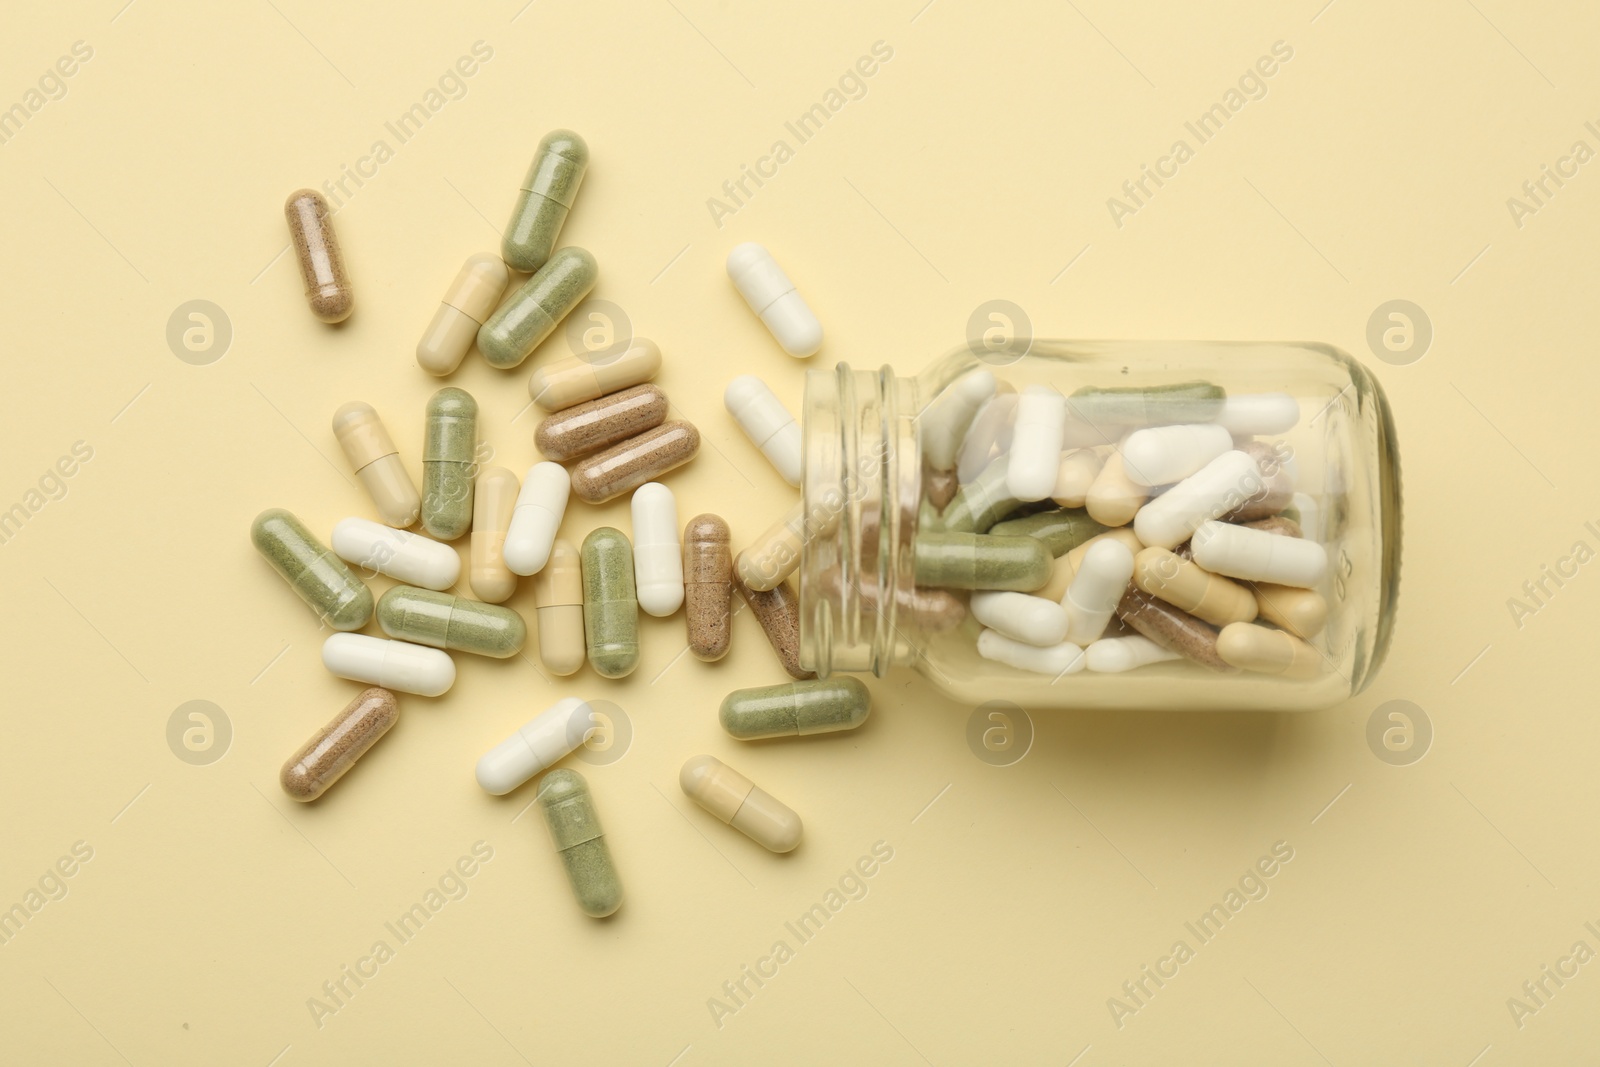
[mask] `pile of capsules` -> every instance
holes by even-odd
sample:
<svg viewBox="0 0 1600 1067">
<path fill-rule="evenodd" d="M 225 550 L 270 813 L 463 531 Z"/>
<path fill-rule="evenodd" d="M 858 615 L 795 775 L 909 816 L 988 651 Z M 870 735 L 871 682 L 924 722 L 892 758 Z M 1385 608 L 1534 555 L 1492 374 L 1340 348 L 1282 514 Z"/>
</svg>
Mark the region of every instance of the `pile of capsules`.
<svg viewBox="0 0 1600 1067">
<path fill-rule="evenodd" d="M 284 764 L 279 780 L 290 798 L 312 802 L 352 767 L 398 720 L 397 691 L 435 698 L 451 688 L 457 673 L 451 651 L 503 658 L 522 654 L 528 631 L 522 616 L 503 605 L 523 576 L 533 576 L 540 660 L 554 675 L 572 675 L 587 661 L 602 678 L 626 677 L 639 663 L 638 610 L 664 618 L 684 608 L 689 650 L 707 662 L 727 655 L 735 578 L 727 523 L 714 513 L 692 517 L 679 540 L 676 499 L 657 479 L 695 458 L 701 439 L 693 424 L 668 418 L 668 396 L 652 383 L 662 358 L 654 343 L 637 338 L 614 352 L 565 359 L 539 368 L 528 382 L 533 401 L 548 414 L 534 433 L 541 460 L 520 480 L 504 467 L 478 468 L 477 402 L 462 388 L 443 387 L 427 403 L 420 493 L 378 413 L 363 401 L 348 402 L 333 414 L 332 430 L 382 521 L 351 516 L 335 524 L 327 547 L 290 511 L 269 508 L 251 526 L 254 546 L 334 633 L 323 642 L 322 661 L 333 674 L 369 685 Z M 418 365 L 440 377 L 455 371 L 475 343 L 488 363 L 503 370 L 519 366 L 594 287 L 598 265 L 583 248 L 553 248 L 587 168 L 588 149 L 579 135 L 562 129 L 543 138 L 521 188 L 500 254 L 468 258 L 417 346 Z M 869 693 L 855 678 L 818 679 L 798 667 L 798 606 L 787 584 L 741 589 L 794 683 L 732 692 L 721 705 L 721 723 L 733 737 L 752 740 L 854 729 L 870 714 Z M 536 796 L 583 911 L 600 918 L 620 907 L 622 890 L 585 780 L 564 767 L 544 775 Z M 686 761 L 679 779 L 684 792 L 709 812 L 775 852 L 792 851 L 802 834 L 799 816 L 734 769 L 704 754 Z M 590 738 L 597 719 L 585 700 L 560 700 L 482 757 L 475 773 L 485 791 L 504 795 L 555 764 Z M 327 323 L 343 321 L 353 310 L 353 294 L 325 200 L 312 190 L 292 193 L 284 209 L 313 314 Z M 732 282 L 790 355 L 809 356 L 822 344 L 821 326 L 781 269 L 760 245 L 743 244 L 727 260 Z M 726 399 L 733 417 L 792 485 L 800 485 L 800 427 L 761 380 L 746 375 L 730 384 Z M 632 539 L 612 526 L 594 529 L 578 547 L 558 536 L 571 496 L 597 504 L 631 492 Z M 462 560 L 450 543 L 470 533 L 470 587 L 477 600 L 455 594 Z M 375 598 L 351 566 L 402 582 Z M 532 273 L 503 303 L 511 269 Z M 358 632 L 375 616 L 386 638 Z"/>
</svg>

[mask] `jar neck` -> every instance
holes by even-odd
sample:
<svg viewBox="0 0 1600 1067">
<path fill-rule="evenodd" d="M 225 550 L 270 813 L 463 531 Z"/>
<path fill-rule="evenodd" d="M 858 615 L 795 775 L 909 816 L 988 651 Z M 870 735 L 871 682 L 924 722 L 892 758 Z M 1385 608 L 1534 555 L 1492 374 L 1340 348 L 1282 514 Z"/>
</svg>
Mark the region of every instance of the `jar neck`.
<svg viewBox="0 0 1600 1067">
<path fill-rule="evenodd" d="M 800 663 L 823 677 L 834 671 L 870 671 L 881 677 L 893 664 L 913 659 L 917 645 L 914 620 L 896 608 L 915 588 L 911 544 L 916 532 L 921 486 L 917 414 L 921 408 L 918 380 L 898 377 L 887 365 L 876 371 L 857 371 L 842 362 L 833 369 L 808 371 L 802 420 L 805 455 L 803 490 L 804 533 L 800 574 Z"/>
</svg>

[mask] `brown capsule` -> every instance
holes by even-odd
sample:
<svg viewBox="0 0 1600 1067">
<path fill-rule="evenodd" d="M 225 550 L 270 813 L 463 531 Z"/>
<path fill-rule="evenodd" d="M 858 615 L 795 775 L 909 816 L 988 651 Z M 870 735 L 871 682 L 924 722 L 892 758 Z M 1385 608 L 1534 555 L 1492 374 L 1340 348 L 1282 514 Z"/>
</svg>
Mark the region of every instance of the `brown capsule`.
<svg viewBox="0 0 1600 1067">
<path fill-rule="evenodd" d="M 384 688 L 372 687 L 362 691 L 285 763 L 280 773 L 280 783 L 286 794 L 296 801 L 309 802 L 319 797 L 335 782 L 397 722 L 399 706 L 393 693 Z"/>
<path fill-rule="evenodd" d="M 690 423 L 682 420 L 672 420 L 582 460 L 571 474 L 572 492 L 587 503 L 601 503 L 628 492 L 690 461 L 697 453 L 700 443 L 699 431 Z"/>
<path fill-rule="evenodd" d="M 798 601 L 789 584 L 785 582 L 768 591 L 761 592 L 753 591 L 739 582 L 735 575 L 734 581 L 741 595 L 750 606 L 784 668 L 794 679 L 803 680 L 814 678 L 816 673 L 801 668 L 799 661 L 800 626 Z"/>
<path fill-rule="evenodd" d="M 1224 517 L 1228 521 L 1246 523 L 1276 515 L 1291 503 L 1294 491 L 1294 483 L 1285 461 L 1286 456 L 1281 454 L 1277 445 L 1259 441 L 1250 441 L 1241 445 L 1240 449 L 1253 457 L 1261 474 L 1262 488 L 1242 504 Z"/>
<path fill-rule="evenodd" d="M 1231 672 L 1236 670 L 1221 658 L 1217 651 L 1217 630 L 1191 615 L 1149 594 L 1130 587 L 1117 607 L 1117 615 L 1136 631 L 1161 646 L 1199 664 L 1220 672 Z"/>
<path fill-rule="evenodd" d="M 347 318 L 353 309 L 353 293 L 333 227 L 331 211 L 323 197 L 312 189 L 301 189 L 291 194 L 285 205 L 285 213 L 293 245 L 305 285 L 305 295 L 313 314 L 324 323 L 338 323 Z"/>
<path fill-rule="evenodd" d="M 1320 633 L 1326 623 L 1328 607 L 1324 598 L 1315 590 L 1265 583 L 1252 583 L 1261 617 L 1302 638 L 1308 639 Z"/>
<path fill-rule="evenodd" d="M 708 513 L 693 517 L 686 525 L 683 540 L 683 564 L 687 636 L 690 650 L 697 658 L 707 662 L 719 660 L 728 653 L 731 637 L 732 564 L 729 526 L 720 516 Z"/>
<path fill-rule="evenodd" d="M 665 393 L 657 386 L 647 384 L 632 387 L 565 409 L 542 420 L 535 433 L 535 444 L 542 455 L 555 462 L 565 462 L 593 453 L 658 426 L 666 419 L 669 405 Z"/>
<path fill-rule="evenodd" d="M 959 490 L 960 486 L 959 478 L 955 471 L 927 471 L 924 483 L 927 497 L 937 511 L 942 512 Z"/>
</svg>

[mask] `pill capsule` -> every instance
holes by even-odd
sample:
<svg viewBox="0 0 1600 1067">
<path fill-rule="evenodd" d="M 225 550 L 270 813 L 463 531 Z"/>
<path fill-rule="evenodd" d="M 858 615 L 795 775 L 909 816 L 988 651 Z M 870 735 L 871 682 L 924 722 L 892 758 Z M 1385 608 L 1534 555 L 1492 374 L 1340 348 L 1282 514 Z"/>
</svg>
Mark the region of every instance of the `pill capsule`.
<svg viewBox="0 0 1600 1067">
<path fill-rule="evenodd" d="M 547 459 L 562 463 L 588 455 L 660 425 L 668 414 L 669 404 L 665 393 L 656 386 L 646 384 L 636 386 L 565 409 L 543 419 L 535 432 L 535 446 Z"/>
<path fill-rule="evenodd" d="M 837 675 L 827 679 L 786 683 L 764 687 L 737 690 L 728 694 L 720 705 L 719 720 L 726 732 L 740 740 L 751 740 L 809 735 L 853 730 L 863 724 L 870 714 L 870 695 L 861 681 L 846 675 Z"/>
<path fill-rule="evenodd" d="M 1114 540 L 1124 544 L 1135 556 L 1144 547 L 1132 530 L 1125 527 L 1116 527 L 1086 541 L 1053 561 L 1051 577 L 1045 585 L 1034 593 L 1039 596 L 1059 601 L 1063 598 L 1083 559 L 1093 546 L 1105 540 Z"/>
<path fill-rule="evenodd" d="M 1097 673 L 1121 673 L 1151 664 L 1182 659 L 1180 655 L 1169 650 L 1141 635 L 1135 634 L 1126 636 L 1101 638 L 1088 646 L 1085 651 L 1087 670 Z"/>
<path fill-rule="evenodd" d="M 526 626 L 520 615 L 512 609 L 475 601 L 448 593 L 402 585 L 391 588 L 379 600 L 376 613 L 380 626 L 389 637 L 437 648 L 478 654 L 496 658 L 507 658 L 520 652 L 526 639 Z"/>
<path fill-rule="evenodd" d="M 1165 548 L 1149 547 L 1140 551 L 1135 558 L 1133 581 L 1141 590 L 1159 598 L 1215 626 L 1255 619 L 1258 610 L 1255 596 L 1250 589 L 1208 571 L 1191 561 L 1182 558 Z"/>
<path fill-rule="evenodd" d="M 580 669 L 586 658 L 583 606 L 583 585 L 579 550 L 566 540 L 556 540 L 551 551 L 548 563 L 534 578 L 534 587 L 540 656 L 546 668 L 557 676 L 568 676 Z"/>
<path fill-rule="evenodd" d="M 1253 585 L 1260 617 L 1304 639 L 1308 639 L 1321 632 L 1326 622 L 1328 609 L 1325 599 L 1314 590 L 1261 582 Z"/>
<path fill-rule="evenodd" d="M 1224 427 L 1214 424 L 1177 424 L 1135 430 L 1120 445 L 1125 470 L 1130 480 L 1139 485 L 1152 486 L 1175 483 L 1195 473 L 1214 459 L 1233 448 L 1233 437 Z"/>
<path fill-rule="evenodd" d="M 1014 639 L 991 629 L 984 629 L 978 636 L 977 649 L 981 657 L 1021 670 L 1059 678 L 1082 670 L 1085 664 L 1084 650 L 1069 641 L 1047 647 L 1037 647 Z"/>
<path fill-rule="evenodd" d="M 458 580 L 460 569 L 460 559 L 454 548 L 423 536 L 359 518 L 347 518 L 336 524 L 331 535 L 331 545 L 335 553 L 349 563 L 366 570 L 387 575 L 409 584 L 437 590 L 448 589 Z"/>
<path fill-rule="evenodd" d="M 740 579 L 753 590 L 763 591 L 773 588 L 788 578 L 798 567 L 804 540 L 805 515 L 803 502 L 797 502 L 779 519 L 738 555 L 735 566 Z"/>
<path fill-rule="evenodd" d="M 1126 589 L 1134 569 L 1134 556 L 1125 545 L 1117 541 L 1107 540 L 1092 547 L 1085 555 L 1062 601 L 1069 620 L 1066 639 L 1076 644 L 1087 645 L 1102 635 Z"/>
<path fill-rule="evenodd" d="M 280 772 L 280 784 L 286 794 L 296 801 L 307 802 L 317 799 L 349 770 L 398 720 L 398 704 L 394 694 L 383 688 L 371 687 L 360 693 L 286 761 Z"/>
<path fill-rule="evenodd" d="M 424 478 L 421 513 L 424 530 L 439 541 L 452 541 L 468 531 L 472 516 L 478 407 L 471 395 L 459 388 L 447 387 L 435 392 L 426 408 L 423 459 Z"/>
<path fill-rule="evenodd" d="M 727 257 L 726 268 L 729 276 L 751 310 L 756 313 L 786 352 L 798 358 L 810 357 L 820 348 L 823 338 L 822 326 L 783 270 L 764 247 L 751 241 L 736 246 Z"/>
<path fill-rule="evenodd" d="M 469 574 L 472 588 L 479 600 L 496 605 L 508 599 L 517 587 L 517 576 L 506 564 L 504 554 L 505 542 L 520 487 L 514 473 L 502 467 L 489 467 L 479 477 L 474 492 L 474 514 L 471 538 L 471 568 Z"/>
<path fill-rule="evenodd" d="M 731 634 L 732 565 L 729 529 L 725 521 L 715 514 L 706 513 L 692 518 L 685 527 L 683 535 L 683 562 L 686 626 L 689 649 L 698 658 L 707 662 L 720 660 L 729 650 Z"/>
<path fill-rule="evenodd" d="M 962 442 L 979 411 L 996 394 L 996 380 L 992 372 L 979 368 L 970 370 L 951 382 L 929 402 L 918 417 L 921 451 L 930 469 L 934 471 L 954 471 Z"/>
<path fill-rule="evenodd" d="M 1107 531 L 1107 527 L 1097 522 L 1081 509 L 1054 509 L 1014 519 L 1009 519 L 991 526 L 988 533 L 995 536 L 1029 536 L 1043 543 L 1053 556 L 1059 556 L 1077 547 L 1090 539 Z"/>
<path fill-rule="evenodd" d="M 800 665 L 800 623 L 798 602 L 790 584 L 786 581 L 767 591 L 753 591 L 739 581 L 735 574 L 735 586 L 750 607 L 786 672 L 795 679 L 806 680 L 815 677 L 815 672 L 806 669 Z"/>
<path fill-rule="evenodd" d="M 685 596 L 682 549 L 678 537 L 676 501 L 671 489 L 653 481 L 642 486 L 634 492 L 631 502 L 635 580 L 639 606 L 647 613 L 656 617 L 667 617 L 675 613 L 682 604 Z"/>
<path fill-rule="evenodd" d="M 1011 495 L 1022 501 L 1042 500 L 1050 495 L 1054 487 L 1062 450 L 1066 416 L 1066 398 L 1052 386 L 1028 385 L 1020 395 L 1008 464 L 1007 485 Z"/>
<path fill-rule="evenodd" d="M 1133 481 L 1128 475 L 1123 457 L 1118 450 L 1108 456 L 1085 495 L 1085 509 L 1092 518 L 1106 526 L 1123 526 L 1134 520 L 1149 497 L 1149 488 Z"/>
<path fill-rule="evenodd" d="M 635 338 L 619 353 L 590 353 L 566 358 L 536 369 L 529 381 L 530 398 L 542 409 L 553 412 L 650 380 L 659 370 L 662 358 L 658 346 L 645 338 Z"/>
<path fill-rule="evenodd" d="M 1004 454 L 991 461 L 973 480 L 965 482 L 943 513 L 942 526 L 947 530 L 983 533 L 1017 509 L 1021 501 L 1010 492 L 1008 481 L 1009 458 Z"/>
<path fill-rule="evenodd" d="M 1191 544 L 1194 560 L 1205 569 L 1234 578 L 1300 587 L 1312 587 L 1323 579 L 1327 565 L 1327 554 L 1322 545 L 1314 541 L 1287 537 L 1213 520 L 1202 525 L 1195 531 Z"/>
<path fill-rule="evenodd" d="M 1005 457 L 1012 441 L 1019 396 L 1010 382 L 998 382 L 995 395 L 980 408 L 962 442 L 957 457 L 957 472 L 962 484 L 969 483 L 980 476 L 991 464 L 1001 460 L 1002 472 L 1008 467 Z"/>
<path fill-rule="evenodd" d="M 766 383 L 754 375 L 743 375 L 732 380 L 725 389 L 724 398 L 725 407 L 735 419 L 748 439 L 760 449 L 779 474 L 792 486 L 798 488 L 801 484 L 803 453 L 800 426 L 781 401 Z"/>
<path fill-rule="evenodd" d="M 1067 611 L 1060 603 L 1024 593 L 1003 591 L 982 591 L 973 593 L 970 602 L 971 613 L 979 623 L 1014 640 L 1038 647 L 1047 647 L 1058 644 L 1067 639 L 1069 619 Z"/>
<path fill-rule="evenodd" d="M 313 189 L 301 189 L 291 194 L 285 204 L 285 216 L 305 287 L 305 296 L 313 314 L 323 322 L 332 324 L 344 321 L 353 309 L 353 293 L 333 226 L 332 214 L 325 199 Z"/>
<path fill-rule="evenodd" d="M 338 631 L 357 630 L 366 624 L 373 612 L 373 598 L 370 591 L 335 554 L 321 544 L 293 514 L 283 509 L 270 509 L 261 513 L 251 525 L 252 543 L 294 591 L 331 628 Z"/>
<path fill-rule="evenodd" d="M 1089 489 L 1094 483 L 1105 461 L 1101 451 L 1093 448 L 1077 448 L 1065 451 L 1061 457 L 1051 498 L 1059 505 L 1070 508 L 1080 508 L 1085 505 Z"/>
<path fill-rule="evenodd" d="M 700 434 L 692 424 L 682 420 L 672 420 L 580 461 L 571 478 L 572 491 L 587 503 L 601 503 L 633 490 L 692 460 L 700 447 Z"/>
<path fill-rule="evenodd" d="M 914 540 L 915 581 L 917 585 L 949 588 L 1006 590 L 1030 592 L 1043 586 L 1050 579 L 1051 555 L 1043 543 L 1031 537 L 1008 537 L 960 532 L 919 533 Z"/>
<path fill-rule="evenodd" d="M 477 333 L 478 346 L 488 364 L 499 369 L 510 369 L 519 365 L 551 334 L 566 315 L 594 289 L 598 275 L 598 267 L 592 255 L 581 247 L 569 246 L 557 251 L 487 320 Z"/>
<path fill-rule="evenodd" d="M 1309 644 L 1284 631 L 1248 622 L 1239 622 L 1223 627 L 1217 638 L 1217 651 L 1220 657 L 1233 666 L 1253 672 L 1275 675 L 1290 679 L 1303 680 L 1314 678 L 1328 669 L 1321 654 Z"/>
<path fill-rule="evenodd" d="M 559 768 L 550 772 L 541 780 L 536 797 L 544 814 L 554 847 L 560 856 L 581 910 L 591 917 L 600 918 L 613 914 L 622 904 L 622 888 L 586 780 L 575 771 Z"/>
<path fill-rule="evenodd" d="M 1135 532 L 1145 545 L 1173 548 L 1189 538 L 1200 525 L 1228 512 L 1260 489 L 1261 476 L 1255 460 L 1246 452 L 1231 450 L 1211 461 L 1199 471 L 1175 485 L 1140 509 L 1133 522 Z"/>
<path fill-rule="evenodd" d="M 1226 397 L 1220 410 L 1214 417 L 1214 421 L 1236 437 L 1284 433 L 1293 427 L 1299 420 L 1299 406 L 1295 398 L 1285 393 L 1274 393 L 1233 395 Z"/>
<path fill-rule="evenodd" d="M 490 316 L 499 302 L 510 277 L 505 264 L 494 254 L 480 253 L 468 258 L 451 284 L 416 348 L 417 362 L 425 371 L 438 376 L 448 375 L 456 369 L 472 346 L 482 325 Z"/>
<path fill-rule="evenodd" d="M 507 532 L 504 551 L 506 563 L 513 573 L 521 575 L 537 574 L 546 565 L 569 500 L 570 479 L 566 470 L 557 463 L 546 461 L 534 465 L 527 472 L 518 495 Z"/>
<path fill-rule="evenodd" d="M 571 130 L 559 129 L 546 134 L 541 140 L 520 187 L 520 193 L 503 238 L 502 255 L 506 263 L 518 271 L 534 272 L 545 264 L 571 208 L 585 174 L 589 157 L 587 145 L 581 136 Z"/>
<path fill-rule="evenodd" d="M 1196 381 L 1158 386 L 1100 387 L 1083 387 L 1069 397 L 1069 409 L 1086 423 L 1109 430 L 1114 437 L 1118 429 L 1172 424 L 1211 422 L 1222 409 L 1225 395 L 1221 388 L 1208 382 Z"/>
<path fill-rule="evenodd" d="M 353 400 L 340 407 L 333 416 L 332 428 L 348 461 L 375 505 L 382 521 L 391 527 L 404 528 L 416 522 L 420 511 L 420 496 L 381 419 L 371 405 Z"/>
<path fill-rule="evenodd" d="M 1217 655 L 1216 644 L 1217 631 L 1207 624 L 1160 599 L 1135 588 L 1128 588 L 1117 608 L 1118 616 L 1137 632 L 1165 648 L 1212 670 L 1228 672 L 1234 669 Z"/>
<path fill-rule="evenodd" d="M 957 474 L 952 470 L 930 470 L 925 473 L 923 483 L 927 500 L 932 504 L 936 512 L 942 512 L 953 499 L 961 486 Z"/>
<path fill-rule="evenodd" d="M 482 756 L 476 764 L 475 775 L 480 786 L 492 795 L 503 795 L 514 790 L 582 745 L 595 725 L 595 718 L 588 702 L 575 697 L 559 700 Z"/>
<path fill-rule="evenodd" d="M 450 689 L 456 678 L 455 664 L 448 654 L 440 650 L 406 642 L 388 640 L 362 634 L 339 633 L 328 636 L 321 651 L 324 666 L 335 676 L 428 697 L 440 696 Z"/>
<path fill-rule="evenodd" d="M 638 665 L 640 653 L 638 641 L 638 606 L 634 576 L 633 552 L 625 535 L 612 527 L 601 527 L 591 532 L 584 540 L 581 551 L 584 625 L 588 660 L 601 677 L 620 678 L 630 674 Z"/>
<path fill-rule="evenodd" d="M 1256 461 L 1260 479 L 1259 489 L 1222 517 L 1235 522 L 1250 522 L 1273 516 L 1289 505 L 1294 495 L 1295 485 L 1292 450 L 1283 441 L 1272 444 L 1251 440 L 1241 445 L 1239 449 L 1250 455 Z"/>
<path fill-rule="evenodd" d="M 793 810 L 757 786 L 742 774 L 710 755 L 699 755 L 687 760 L 680 772 L 680 785 L 684 793 L 721 821 L 740 831 L 773 853 L 788 853 L 799 844 L 803 829 L 800 818 Z"/>
</svg>

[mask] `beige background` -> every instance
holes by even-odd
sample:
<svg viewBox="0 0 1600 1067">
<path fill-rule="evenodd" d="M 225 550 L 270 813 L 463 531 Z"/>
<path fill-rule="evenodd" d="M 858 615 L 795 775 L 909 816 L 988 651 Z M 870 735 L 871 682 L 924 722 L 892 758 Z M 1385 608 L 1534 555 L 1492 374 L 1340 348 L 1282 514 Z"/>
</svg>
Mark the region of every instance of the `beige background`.
<svg viewBox="0 0 1600 1067">
<path fill-rule="evenodd" d="M 0 1060 L 78 1064 L 549 1063 L 1080 1063 L 1572 1063 L 1600 1032 L 1600 963 L 1588 962 L 1518 1027 L 1506 1002 L 1600 927 L 1593 624 L 1600 583 L 1585 567 L 1518 629 L 1506 604 L 1600 520 L 1594 485 L 1593 245 L 1600 236 L 1600 188 L 1591 163 L 1518 228 L 1505 202 L 1600 120 L 1594 14 L 1582 5 L 1470 0 L 1149 5 L 725 3 L 329 5 L 297 0 L 104 0 L 10 8 L 0 43 L 0 107 L 18 101 L 77 40 L 94 53 L 0 150 L 7 219 L 0 307 L 8 326 L 0 508 L 19 502 L 78 440 L 94 454 L 0 551 L 0 638 L 8 668 L 0 905 L 19 902 L 78 841 L 94 855 L 0 952 Z M 463 257 L 495 246 L 537 137 L 563 124 L 584 133 L 594 160 L 563 240 L 588 246 L 603 266 L 598 291 L 668 354 L 660 382 L 707 439 L 698 461 L 670 479 L 684 515 L 718 508 L 747 540 L 793 497 L 721 410 L 720 388 L 735 372 L 756 370 L 797 410 L 804 365 L 781 355 L 724 279 L 722 257 L 745 238 L 774 248 L 830 331 L 815 364 L 888 362 L 909 373 L 960 341 L 973 308 L 999 296 L 1025 307 L 1039 336 L 1312 339 L 1338 344 L 1374 367 L 1393 401 L 1405 465 L 1407 543 L 1400 622 L 1388 666 L 1368 693 L 1310 716 L 1037 714 L 1027 756 L 1003 769 L 977 760 L 964 740 L 970 714 L 910 674 L 872 683 L 876 713 L 860 733 L 800 744 L 738 747 L 714 721 L 724 692 L 782 677 L 749 614 L 737 618 L 734 654 L 712 667 L 683 656 L 682 620 L 646 621 L 642 667 L 620 685 L 465 657 L 448 698 L 404 700 L 401 725 L 319 805 L 297 808 L 276 787 L 279 763 L 357 690 L 320 667 L 316 623 L 249 547 L 247 525 L 261 508 L 286 505 L 324 536 L 339 517 L 368 512 L 327 426 L 336 405 L 359 396 L 380 408 L 414 472 L 430 379 L 412 364 L 414 342 Z M 528 790 L 490 799 L 470 775 L 478 754 L 560 695 L 613 700 L 633 723 L 632 749 L 610 765 L 586 765 L 629 898 L 605 924 L 576 912 Z M 306 312 L 279 208 L 289 190 L 336 178 L 382 137 L 396 150 L 337 215 L 359 303 L 346 327 L 326 329 Z M 674 785 L 681 760 L 702 750 L 732 760 L 806 817 L 800 851 L 775 858 L 691 806 Z M 1295 53 L 1254 100 L 1119 229 L 1105 204 L 1280 39 Z M 720 230 L 705 204 L 881 39 L 894 58 Z M 481 840 L 494 857 L 320 1029 L 306 1004 Z M 521 472 L 534 458 L 523 370 L 498 375 L 473 356 L 453 380 L 478 396 L 497 460 Z M 1437 335 L 1420 362 L 1381 363 L 1364 339 L 1373 309 L 1396 297 L 1421 305 Z M 1394 698 L 1418 704 L 1435 733 L 1425 759 L 1394 767 L 1368 748 L 1368 717 Z M 194 298 L 222 307 L 234 338 L 210 366 L 180 362 L 165 340 L 168 316 Z M 168 749 L 167 719 L 187 700 L 213 701 L 232 725 L 224 758 L 196 767 Z M 1184 930 L 1280 840 L 1294 855 L 1209 945 Z M 880 840 L 894 855 L 809 944 L 784 930 Z M 384 130 L 479 40 L 494 54 L 406 145 Z M 1183 937 L 1196 956 L 1119 1028 L 1106 1002 Z M 795 956 L 719 1029 L 706 1002 L 783 938 Z M 623 502 L 569 513 L 567 536 L 627 519 Z M 560 334 L 536 358 L 568 354 Z"/>
</svg>

